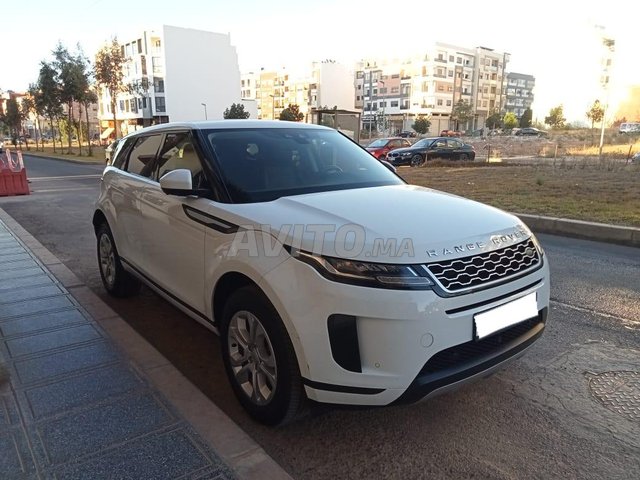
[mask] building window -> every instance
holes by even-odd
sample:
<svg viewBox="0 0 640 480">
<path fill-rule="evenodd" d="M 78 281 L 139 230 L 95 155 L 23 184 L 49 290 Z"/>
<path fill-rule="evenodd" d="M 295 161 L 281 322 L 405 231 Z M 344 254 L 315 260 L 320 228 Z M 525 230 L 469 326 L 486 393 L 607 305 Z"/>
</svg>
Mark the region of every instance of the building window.
<svg viewBox="0 0 640 480">
<path fill-rule="evenodd" d="M 141 67 L 142 75 L 147 75 L 147 67 L 146 62 L 146 58 L 143 54 L 143 56 L 141 56 Z"/>
<path fill-rule="evenodd" d="M 451 85 L 449 85 L 447 91 L 449 92 L 453 92 L 453 86 Z"/>
<path fill-rule="evenodd" d="M 155 97 L 156 109 L 157 112 L 164 112 L 166 111 L 165 98 L 163 97 Z"/>
<path fill-rule="evenodd" d="M 374 102 L 372 106 L 372 108 L 373 110 L 377 110 L 377 102 Z"/>
<path fill-rule="evenodd" d="M 446 100 L 446 105 L 448 106 L 452 106 L 452 100 Z"/>
<path fill-rule="evenodd" d="M 397 79 L 400 78 L 400 75 L 398 74 L 395 74 L 391 75 L 392 80 L 393 79 Z"/>
<path fill-rule="evenodd" d="M 391 107 L 398 107 L 398 103 L 400 102 L 397 101 L 391 101 L 390 104 Z"/>
<path fill-rule="evenodd" d="M 357 88 L 359 90 L 363 89 L 362 88 L 362 85 L 358 85 Z"/>
<path fill-rule="evenodd" d="M 154 43 L 155 48 L 160 48 L 161 46 L 161 42 L 160 40 L 156 40 Z"/>
<path fill-rule="evenodd" d="M 497 87 L 493 86 L 491 88 L 491 94 L 496 94 L 496 88 Z"/>
<path fill-rule="evenodd" d="M 124 112 L 125 110 L 124 100 L 120 100 L 119 103 L 119 105 L 120 111 Z"/>
<path fill-rule="evenodd" d="M 386 101 L 381 101 L 380 103 L 380 107 L 383 108 L 385 108 L 387 106 Z"/>
<path fill-rule="evenodd" d="M 373 94 L 376 95 L 378 94 L 378 89 L 376 88 L 373 89 Z"/>
<path fill-rule="evenodd" d="M 437 90 L 441 92 L 444 92 L 444 86 L 442 85 L 438 85 Z"/>
<path fill-rule="evenodd" d="M 152 57 L 152 61 L 153 73 L 155 74 L 159 74 L 163 73 L 162 68 L 163 70 L 163 63 L 161 58 L 159 57 Z"/>
<path fill-rule="evenodd" d="M 361 97 L 358 95 L 357 97 L 356 95 L 356 100 L 359 101 L 360 101 Z"/>
<path fill-rule="evenodd" d="M 447 75 L 447 76 L 452 78 L 454 75 L 452 74 L 454 74 L 453 70 L 448 70 Z"/>
<path fill-rule="evenodd" d="M 444 105 L 443 104 L 443 100 L 442 99 L 438 99 L 437 101 L 437 105 L 440 106 Z"/>
<path fill-rule="evenodd" d="M 387 89 L 386 87 L 382 87 L 381 89 L 380 87 L 379 93 L 382 94 L 387 94 Z"/>
<path fill-rule="evenodd" d="M 161 78 L 154 77 L 154 89 L 156 93 L 162 93 L 165 91 L 164 88 L 164 80 Z"/>
<path fill-rule="evenodd" d="M 449 55 L 449 62 L 454 62 L 454 57 L 453 55 Z"/>
<path fill-rule="evenodd" d="M 495 80 L 493 81 L 497 80 L 497 75 L 498 74 L 495 73 L 491 74 L 491 80 Z"/>
<path fill-rule="evenodd" d="M 458 64 L 462 64 L 462 59 L 461 57 L 457 57 L 456 59 L 456 63 Z"/>
<path fill-rule="evenodd" d="M 392 94 L 395 93 L 397 94 L 399 91 L 399 87 L 391 87 L 391 92 Z"/>
<path fill-rule="evenodd" d="M 137 113 L 138 111 L 137 102 L 138 101 L 134 98 L 130 100 L 130 107 L 132 112 Z"/>
</svg>

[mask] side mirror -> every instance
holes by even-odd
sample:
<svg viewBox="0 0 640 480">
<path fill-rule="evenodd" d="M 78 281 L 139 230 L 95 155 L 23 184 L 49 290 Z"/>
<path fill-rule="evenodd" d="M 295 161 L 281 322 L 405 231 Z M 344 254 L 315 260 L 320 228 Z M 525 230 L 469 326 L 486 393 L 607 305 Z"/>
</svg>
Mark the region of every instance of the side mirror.
<svg viewBox="0 0 640 480">
<path fill-rule="evenodd" d="M 163 192 L 170 195 L 184 196 L 193 195 L 192 178 L 191 171 L 187 169 L 177 169 L 167 173 L 160 178 L 160 186 Z"/>
</svg>

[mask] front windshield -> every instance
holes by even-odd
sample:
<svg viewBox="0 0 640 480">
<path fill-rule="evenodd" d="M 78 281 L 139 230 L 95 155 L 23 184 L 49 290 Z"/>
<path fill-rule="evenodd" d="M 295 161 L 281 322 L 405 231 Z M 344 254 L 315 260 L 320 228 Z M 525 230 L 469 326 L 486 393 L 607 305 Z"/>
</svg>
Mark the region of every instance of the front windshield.
<svg viewBox="0 0 640 480">
<path fill-rule="evenodd" d="M 324 191 L 400 184 L 404 182 L 367 152 L 335 130 L 300 128 L 244 128 L 236 129 L 204 130 L 204 134 L 214 151 L 215 157 L 233 202 L 246 203 L 270 201 L 285 196 Z"/>
<path fill-rule="evenodd" d="M 388 140 L 386 139 L 378 139 L 367 145 L 367 148 L 376 148 L 383 147 L 387 144 Z"/>
<path fill-rule="evenodd" d="M 414 144 L 413 143 L 413 147 L 421 148 L 428 147 L 433 141 L 433 139 L 427 138 L 420 140 Z"/>
</svg>

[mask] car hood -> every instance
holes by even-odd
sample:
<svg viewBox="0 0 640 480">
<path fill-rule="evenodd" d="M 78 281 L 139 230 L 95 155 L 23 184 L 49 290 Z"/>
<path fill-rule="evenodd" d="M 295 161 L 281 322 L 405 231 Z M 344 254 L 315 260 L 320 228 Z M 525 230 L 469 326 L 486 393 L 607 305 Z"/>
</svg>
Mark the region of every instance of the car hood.
<svg viewBox="0 0 640 480">
<path fill-rule="evenodd" d="M 395 185 L 388 186 L 325 192 L 293 196 L 262 203 L 229 205 L 227 220 L 247 229 L 257 229 L 269 233 L 286 245 L 329 256 L 388 263 L 419 263 L 449 258 L 458 258 L 496 249 L 520 242 L 532 234 L 517 217 L 492 207 L 457 196 L 418 186 Z"/>
</svg>

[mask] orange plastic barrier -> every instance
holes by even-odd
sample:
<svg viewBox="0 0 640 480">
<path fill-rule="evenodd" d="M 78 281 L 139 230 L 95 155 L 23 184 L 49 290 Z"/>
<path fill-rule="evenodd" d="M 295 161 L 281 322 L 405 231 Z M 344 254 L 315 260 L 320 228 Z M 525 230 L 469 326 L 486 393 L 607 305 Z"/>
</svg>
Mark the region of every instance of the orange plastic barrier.
<svg viewBox="0 0 640 480">
<path fill-rule="evenodd" d="M 18 150 L 15 161 L 13 158 L 10 150 L 7 149 L 4 155 L 0 155 L 0 196 L 25 195 L 30 194 L 26 173 L 22 157 L 22 152 Z"/>
</svg>

